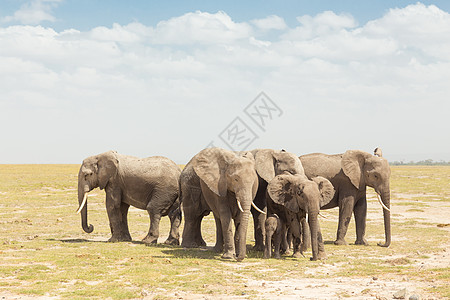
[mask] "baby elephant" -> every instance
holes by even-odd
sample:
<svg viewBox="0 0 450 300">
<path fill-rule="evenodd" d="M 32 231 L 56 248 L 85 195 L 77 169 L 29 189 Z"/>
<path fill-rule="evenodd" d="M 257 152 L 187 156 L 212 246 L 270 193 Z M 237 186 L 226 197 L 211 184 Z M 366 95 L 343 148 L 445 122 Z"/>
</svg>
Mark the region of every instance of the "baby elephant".
<svg viewBox="0 0 450 300">
<path fill-rule="evenodd" d="M 281 258 L 280 253 L 280 248 L 282 237 L 282 225 L 279 217 L 275 214 L 271 214 L 266 218 L 265 225 L 265 243 L 264 258 L 270 258 L 272 255 L 272 242 L 275 249 L 273 254 L 275 258 Z"/>
<path fill-rule="evenodd" d="M 171 223 L 171 231 L 165 243 L 179 245 L 179 228 L 181 220 L 181 215 L 179 199 L 179 179 L 181 170 L 174 162 L 167 158 L 159 156 L 149 157 L 144 159 L 119 154 L 115 150 L 86 158 L 80 168 L 78 178 L 78 194 L 79 208 L 77 212 L 81 212 L 82 227 L 85 232 L 89 233 L 93 232 L 93 226 L 87 223 L 87 193 L 96 188 L 104 189 L 106 193 L 106 206 L 112 235 L 109 242 L 132 241 L 128 228 L 127 215 L 130 205 L 148 211 L 150 218 L 150 229 L 143 241 L 148 244 L 156 243 L 159 235 L 159 224 L 162 216 L 169 216 Z"/>
</svg>

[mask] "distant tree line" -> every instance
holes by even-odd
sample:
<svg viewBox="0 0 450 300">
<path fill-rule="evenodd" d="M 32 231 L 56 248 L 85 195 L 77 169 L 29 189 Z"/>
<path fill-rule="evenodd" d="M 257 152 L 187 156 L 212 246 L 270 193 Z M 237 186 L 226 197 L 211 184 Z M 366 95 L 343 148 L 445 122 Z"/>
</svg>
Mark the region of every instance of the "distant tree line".
<svg viewBox="0 0 450 300">
<path fill-rule="evenodd" d="M 442 161 L 444 160 L 438 161 L 434 161 L 431 159 L 426 159 L 428 160 L 424 160 L 418 161 L 417 162 L 411 161 L 407 162 L 399 161 L 390 162 L 391 165 L 416 165 L 435 166 L 450 166 L 450 161 Z"/>
</svg>

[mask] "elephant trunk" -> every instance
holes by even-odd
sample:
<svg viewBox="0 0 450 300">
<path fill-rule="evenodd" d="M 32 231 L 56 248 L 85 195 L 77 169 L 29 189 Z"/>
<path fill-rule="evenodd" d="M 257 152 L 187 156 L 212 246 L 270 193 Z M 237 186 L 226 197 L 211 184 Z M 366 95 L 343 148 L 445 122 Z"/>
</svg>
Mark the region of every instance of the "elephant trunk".
<svg viewBox="0 0 450 300">
<path fill-rule="evenodd" d="M 94 229 L 94 226 L 90 224 L 88 227 L 87 216 L 87 199 L 84 197 L 87 197 L 87 192 L 89 191 L 89 187 L 88 185 L 83 183 L 82 180 L 79 180 L 78 191 L 78 201 L 80 206 L 81 212 L 81 221 L 83 230 L 87 233 L 91 233 Z"/>
<path fill-rule="evenodd" d="M 385 232 L 385 242 L 384 244 L 380 243 L 378 243 L 379 246 L 384 247 L 389 247 L 389 246 L 391 242 L 391 228 L 390 215 L 390 211 L 383 209 L 384 224 Z M 390 193 L 389 189 L 386 189 L 388 190 L 381 194 L 381 199 L 383 203 L 386 207 L 390 209 Z"/>
<path fill-rule="evenodd" d="M 246 254 L 246 244 L 247 234 L 248 224 L 251 206 L 251 202 L 252 198 L 251 197 L 247 197 L 245 198 L 249 200 L 247 201 L 242 201 L 241 203 L 243 210 L 241 213 L 240 223 L 238 229 L 238 245 L 237 261 L 241 261 L 245 258 Z M 239 199 L 238 197 L 238 202 L 240 202 Z M 239 198 L 242 199 L 246 199 L 244 198 Z"/>
<path fill-rule="evenodd" d="M 308 212 L 308 222 L 310 229 L 311 235 L 311 239 L 312 255 L 311 260 L 315 261 L 316 260 L 318 259 L 319 248 L 318 237 L 319 230 L 318 217 L 319 211 L 312 211 Z"/>
</svg>

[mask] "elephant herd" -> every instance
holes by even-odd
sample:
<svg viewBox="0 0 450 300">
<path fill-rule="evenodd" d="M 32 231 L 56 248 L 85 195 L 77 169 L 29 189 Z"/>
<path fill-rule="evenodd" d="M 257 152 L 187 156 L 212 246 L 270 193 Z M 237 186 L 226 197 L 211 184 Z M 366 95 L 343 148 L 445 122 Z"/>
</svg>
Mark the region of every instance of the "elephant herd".
<svg viewBox="0 0 450 300">
<path fill-rule="evenodd" d="M 339 207 L 339 220 L 335 245 L 344 245 L 346 232 L 353 212 L 356 226 L 356 244 L 366 245 L 365 232 L 367 210 L 366 187 L 373 187 L 383 208 L 385 235 L 385 242 L 377 245 L 388 247 L 391 241 L 390 216 L 390 169 L 387 160 L 382 157 L 380 148 L 375 149 L 374 155 L 358 150 L 349 150 L 342 154 L 330 155 L 318 153 L 298 156 L 284 150 L 260 149 L 249 151 L 235 152 L 219 148 L 206 148 L 194 156 L 182 170 L 171 160 L 161 156 L 138 158 L 111 151 L 86 158 L 81 165 L 78 176 L 78 198 L 82 227 L 85 232 L 90 233 L 95 229 L 87 222 L 87 194 L 96 187 L 106 191 L 106 206 L 111 232 L 110 242 L 131 241 L 128 225 L 127 216 L 130 205 L 148 211 L 150 219 L 149 232 L 143 240 L 146 244 L 156 243 L 159 236 L 159 225 L 161 217 L 170 216 L 171 229 L 165 244 L 180 245 L 179 228 L 184 214 L 184 227 L 180 246 L 188 248 L 206 246 L 201 229 L 202 218 L 213 212 L 216 226 L 216 241 L 214 250 L 222 254 L 222 258 L 241 260 L 245 259 L 248 223 L 251 213 L 254 223 L 255 250 L 264 251 L 264 258 L 279 258 L 282 253 L 288 253 L 292 247 L 293 256 L 300 257 L 310 244 L 312 251 L 311 261 L 326 258 L 319 222 L 320 210 Z"/>
</svg>

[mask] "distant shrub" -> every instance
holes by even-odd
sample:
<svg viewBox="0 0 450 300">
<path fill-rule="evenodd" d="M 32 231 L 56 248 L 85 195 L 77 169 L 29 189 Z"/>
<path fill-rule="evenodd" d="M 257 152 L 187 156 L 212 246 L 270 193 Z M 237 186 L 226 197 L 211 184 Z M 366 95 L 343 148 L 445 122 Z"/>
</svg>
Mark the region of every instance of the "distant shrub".
<svg viewBox="0 0 450 300">
<path fill-rule="evenodd" d="M 396 161 L 390 162 L 390 165 L 409 165 L 416 166 L 420 165 L 427 166 L 450 166 L 450 162 L 444 161 L 443 160 L 439 161 L 434 161 L 431 159 L 426 159 L 428 160 L 423 160 L 415 162 L 413 161 L 406 162 L 400 161 Z"/>
</svg>

